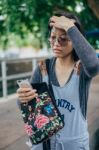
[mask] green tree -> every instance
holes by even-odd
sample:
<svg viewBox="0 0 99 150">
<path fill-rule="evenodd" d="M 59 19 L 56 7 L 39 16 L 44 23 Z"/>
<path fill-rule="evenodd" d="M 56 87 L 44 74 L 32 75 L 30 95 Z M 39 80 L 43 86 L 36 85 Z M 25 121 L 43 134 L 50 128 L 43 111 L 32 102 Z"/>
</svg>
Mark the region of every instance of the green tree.
<svg viewBox="0 0 99 150">
<path fill-rule="evenodd" d="M 20 36 L 21 40 L 27 39 L 28 40 L 27 38 L 30 34 L 34 36 L 36 40 L 40 42 L 37 42 L 40 48 L 42 47 L 44 42 L 46 42 L 46 38 L 48 34 L 47 28 L 48 24 L 48 21 L 53 12 L 59 9 L 68 10 L 77 14 L 81 20 L 81 21 L 83 25 L 86 30 L 97 29 L 98 27 L 99 22 L 97 18 L 97 14 L 96 17 L 94 12 L 89 8 L 90 0 L 88 0 L 88 4 L 86 0 L 76 0 L 72 1 L 68 0 L 58 0 L 58 3 L 57 0 L 27 0 L 29 1 L 25 0 L 0 0 L 0 45 L 5 49 L 9 42 L 11 36 L 10 35 L 14 33 L 15 36 Z M 76 10 L 78 5 L 81 10 L 80 11 Z M 95 6 L 94 9 L 95 11 Z"/>
</svg>

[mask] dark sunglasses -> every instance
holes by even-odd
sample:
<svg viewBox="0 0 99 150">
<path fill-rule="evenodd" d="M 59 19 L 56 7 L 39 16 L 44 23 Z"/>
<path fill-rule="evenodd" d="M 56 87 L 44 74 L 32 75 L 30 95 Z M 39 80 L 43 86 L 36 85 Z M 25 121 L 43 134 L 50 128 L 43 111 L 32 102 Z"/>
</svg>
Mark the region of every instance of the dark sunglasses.
<svg viewBox="0 0 99 150">
<path fill-rule="evenodd" d="M 70 38 L 65 36 L 58 37 L 54 36 L 51 37 L 47 40 L 51 43 L 49 44 L 55 44 L 57 42 L 62 46 L 68 45 L 67 44 L 69 40 L 70 42 Z"/>
</svg>

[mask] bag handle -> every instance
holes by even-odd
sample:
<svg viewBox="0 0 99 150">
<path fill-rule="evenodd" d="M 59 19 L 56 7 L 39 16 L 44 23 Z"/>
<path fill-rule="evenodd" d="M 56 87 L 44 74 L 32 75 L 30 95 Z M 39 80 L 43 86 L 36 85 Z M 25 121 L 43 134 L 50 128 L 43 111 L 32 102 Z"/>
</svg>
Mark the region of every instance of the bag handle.
<svg viewBox="0 0 99 150">
<path fill-rule="evenodd" d="M 40 71 L 41 69 L 42 78 L 42 80 L 44 76 L 47 75 L 48 76 L 47 80 L 49 81 L 47 81 L 50 92 L 50 93 L 53 98 L 54 99 L 55 99 L 53 91 L 52 86 L 50 82 L 49 70 L 50 64 L 49 66 L 50 60 L 51 59 L 47 59 L 45 60 L 41 60 L 39 63 Z"/>
</svg>

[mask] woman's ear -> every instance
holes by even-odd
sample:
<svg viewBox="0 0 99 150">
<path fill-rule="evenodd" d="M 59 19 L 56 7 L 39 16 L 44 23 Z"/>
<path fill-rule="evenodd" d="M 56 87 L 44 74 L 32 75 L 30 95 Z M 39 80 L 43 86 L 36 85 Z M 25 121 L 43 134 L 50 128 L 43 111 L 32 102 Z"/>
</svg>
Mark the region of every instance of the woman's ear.
<svg viewBox="0 0 99 150">
<path fill-rule="evenodd" d="M 80 73 L 81 65 L 81 61 L 79 59 L 76 63 L 75 68 L 74 69 L 78 76 Z"/>
</svg>

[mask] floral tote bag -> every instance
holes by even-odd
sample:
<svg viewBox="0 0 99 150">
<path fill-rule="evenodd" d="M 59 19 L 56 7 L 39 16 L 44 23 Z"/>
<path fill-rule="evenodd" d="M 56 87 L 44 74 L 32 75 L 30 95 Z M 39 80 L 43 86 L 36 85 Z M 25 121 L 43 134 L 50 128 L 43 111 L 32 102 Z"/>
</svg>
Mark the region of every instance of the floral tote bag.
<svg viewBox="0 0 99 150">
<path fill-rule="evenodd" d="M 29 136 L 32 143 L 33 144 L 37 144 L 41 142 L 45 141 L 50 137 L 63 128 L 64 124 L 63 119 L 62 121 L 61 115 L 59 111 L 56 106 L 55 101 L 52 96 L 50 91 L 46 83 L 44 82 L 40 83 L 32 84 L 32 87 L 35 89 L 37 89 L 38 97 L 34 98 L 34 99 L 27 103 L 21 103 L 21 109 L 22 115 L 25 125 L 25 130 L 28 135 Z"/>
</svg>

